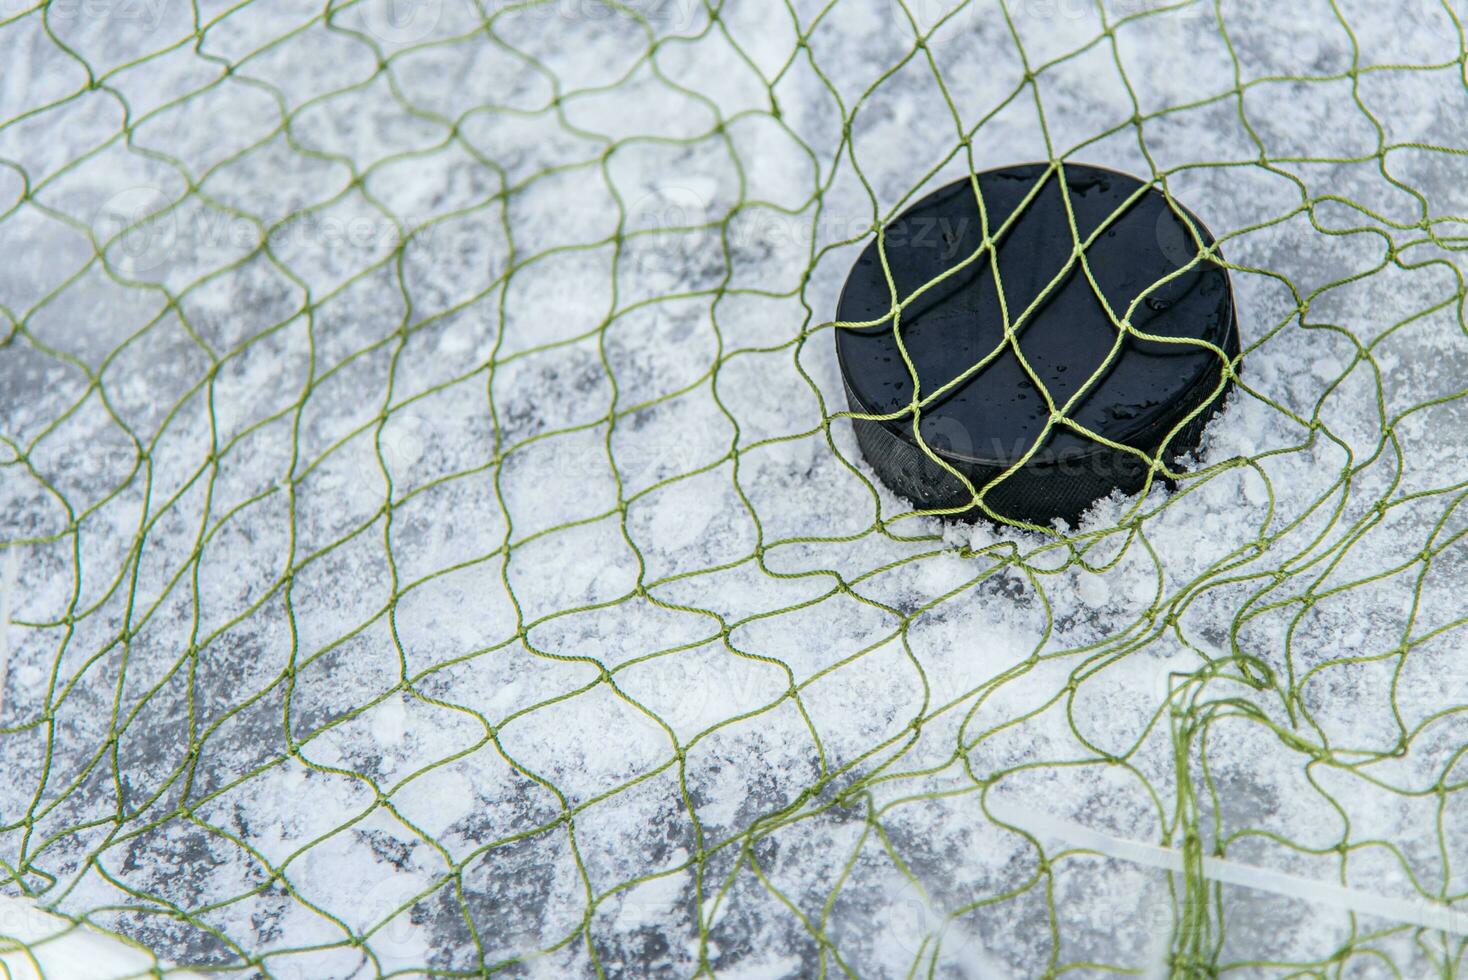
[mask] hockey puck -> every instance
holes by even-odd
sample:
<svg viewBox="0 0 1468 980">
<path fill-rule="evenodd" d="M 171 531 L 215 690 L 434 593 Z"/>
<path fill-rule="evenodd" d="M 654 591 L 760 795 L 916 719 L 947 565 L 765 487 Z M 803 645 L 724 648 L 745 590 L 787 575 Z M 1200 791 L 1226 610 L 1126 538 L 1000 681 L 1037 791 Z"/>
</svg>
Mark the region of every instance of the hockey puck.
<svg viewBox="0 0 1468 980">
<path fill-rule="evenodd" d="M 1143 489 L 1155 461 L 1170 463 L 1194 449 L 1232 383 L 1228 365 L 1240 352 L 1233 296 L 1227 271 L 1200 253 L 1215 242 L 1202 223 L 1156 187 L 1120 172 L 1067 162 L 1061 172 L 1041 163 L 1013 166 L 977 174 L 984 214 L 967 177 L 926 196 L 884 229 L 882 241 L 893 285 L 889 286 L 876 239 L 865 248 L 846 280 L 837 311 L 837 328 L 836 351 L 852 413 L 882 418 L 852 418 L 862 454 L 887 486 L 923 510 L 941 510 L 966 519 L 988 516 L 1046 526 L 1059 519 L 1073 524 L 1094 502 L 1118 489 L 1130 494 Z M 968 479 L 975 492 L 932 458 L 939 458 Z"/>
</svg>

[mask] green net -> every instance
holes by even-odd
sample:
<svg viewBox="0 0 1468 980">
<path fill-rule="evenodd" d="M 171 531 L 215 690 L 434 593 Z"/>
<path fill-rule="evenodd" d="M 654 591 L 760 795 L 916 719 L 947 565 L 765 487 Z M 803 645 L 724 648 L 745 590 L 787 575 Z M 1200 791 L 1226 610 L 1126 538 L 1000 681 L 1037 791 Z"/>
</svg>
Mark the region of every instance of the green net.
<svg viewBox="0 0 1468 980">
<path fill-rule="evenodd" d="M 243 976 L 1056 976 L 1061 975 L 1458 976 L 1463 958 L 1467 677 L 1461 665 L 1468 332 L 1460 254 L 1468 246 L 1464 11 L 1449 0 L 1404 4 L 977 0 L 296 4 L 65 0 L 0 7 L 0 500 L 5 622 L 0 667 L 0 888 L 0 959 L 8 976 L 33 976 L 65 937 L 102 929 L 133 944 L 128 955 L 51 975 L 145 975 L 183 969 Z M 859 459 L 832 352 L 836 292 L 859 248 L 923 193 L 978 169 L 1027 159 L 1095 162 L 1143 175 L 1209 223 L 1237 292 L 1247 371 L 1176 488 L 1102 501 L 1076 529 L 947 524 L 889 494 Z"/>
</svg>

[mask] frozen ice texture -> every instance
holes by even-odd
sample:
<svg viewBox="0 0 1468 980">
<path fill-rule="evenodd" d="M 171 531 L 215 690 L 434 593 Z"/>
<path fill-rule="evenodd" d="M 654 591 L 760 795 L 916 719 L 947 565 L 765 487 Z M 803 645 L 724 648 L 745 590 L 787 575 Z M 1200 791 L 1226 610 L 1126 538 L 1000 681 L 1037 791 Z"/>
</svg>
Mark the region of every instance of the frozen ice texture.
<svg viewBox="0 0 1468 980">
<path fill-rule="evenodd" d="M 1028 811 L 1106 835 L 1456 910 L 1465 891 L 1463 594 L 1464 388 L 1463 251 L 1468 210 L 1462 1 L 1172 4 L 1116 0 L 841 0 L 834 4 L 652 2 L 215 4 L 149 0 L 3 11 L 0 39 L 0 528 L 7 571 L 0 691 L 0 888 L 134 939 L 170 962 L 280 978 L 498 970 L 524 976 L 871 976 L 1038 977 L 1066 967 L 1270 975 L 1335 959 L 1342 973 L 1426 976 L 1457 955 L 1452 935 L 1086 851 L 1010 818 Z M 1208 222 L 1232 267 L 1246 352 L 1241 382 L 1177 490 L 1099 502 L 1081 527 L 1045 535 L 921 519 L 870 477 L 845 420 L 828 322 L 844 274 L 876 223 L 968 169 L 1058 155 L 1151 175 Z"/>
</svg>

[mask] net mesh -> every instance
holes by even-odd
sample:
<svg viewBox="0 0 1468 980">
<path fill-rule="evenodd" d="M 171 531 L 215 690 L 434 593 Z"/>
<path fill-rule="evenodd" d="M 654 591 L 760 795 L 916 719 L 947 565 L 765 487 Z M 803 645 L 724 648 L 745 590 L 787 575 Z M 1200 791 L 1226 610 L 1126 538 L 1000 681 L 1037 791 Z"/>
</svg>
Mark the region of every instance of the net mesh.
<svg viewBox="0 0 1468 980">
<path fill-rule="evenodd" d="M 1454 4 L 999 2 L 267 4 L 124 0 L 11 6 L 0 22 L 0 297 L 5 624 L 0 670 L 0 875 L 4 892 L 136 943 L 153 974 L 178 967 L 273 977 L 413 975 L 1042 976 L 1152 971 L 1177 975 L 1456 976 L 1463 951 L 1465 677 L 1460 665 L 1464 472 L 1465 22 Z M 834 296 L 857 251 L 908 203 L 962 174 L 1021 159 L 1099 162 L 1146 176 L 1209 223 L 1238 294 L 1247 371 L 1176 488 L 1102 501 L 1077 529 L 946 525 L 886 492 L 859 459 L 832 354 Z M 45 952 L 23 927 L 0 923 L 9 948 Z"/>
</svg>

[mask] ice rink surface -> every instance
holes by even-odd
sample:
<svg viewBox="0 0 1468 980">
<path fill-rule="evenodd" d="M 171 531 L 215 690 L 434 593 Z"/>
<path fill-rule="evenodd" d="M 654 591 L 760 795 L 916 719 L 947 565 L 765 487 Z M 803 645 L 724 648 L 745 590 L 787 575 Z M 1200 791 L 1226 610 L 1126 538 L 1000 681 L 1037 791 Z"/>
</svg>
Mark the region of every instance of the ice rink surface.
<svg viewBox="0 0 1468 980">
<path fill-rule="evenodd" d="M 1130 0 L 635 2 L 186 3 L 176 0 L 2 1 L 0 35 L 0 891 L 127 937 L 164 962 L 233 976 L 1006 977 L 1141 975 L 1456 976 L 1468 931 L 1468 734 L 1464 266 L 1468 237 L 1468 97 L 1462 0 L 1176 3 Z M 916 518 L 859 460 L 836 370 L 831 321 L 842 278 L 878 224 L 968 170 L 1059 157 L 1153 175 L 1212 228 L 1233 275 L 1245 350 L 1239 385 L 1177 490 L 1101 501 L 1078 528 L 1044 533 Z"/>
</svg>

